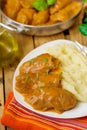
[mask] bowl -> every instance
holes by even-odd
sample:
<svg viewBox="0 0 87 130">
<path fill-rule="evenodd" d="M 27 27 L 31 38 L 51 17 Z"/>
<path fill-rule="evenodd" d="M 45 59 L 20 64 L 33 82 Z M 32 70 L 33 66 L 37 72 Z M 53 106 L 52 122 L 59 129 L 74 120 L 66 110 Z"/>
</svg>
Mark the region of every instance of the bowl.
<svg viewBox="0 0 87 130">
<path fill-rule="evenodd" d="M 24 24 L 17 22 L 14 20 L 10 18 L 4 13 L 2 9 L 4 4 L 5 0 L 0 0 L 1 5 L 0 10 L 2 15 L 3 21 L 3 23 L 0 23 L 0 25 L 6 28 L 16 32 L 25 34 L 29 35 L 44 36 L 56 34 L 61 32 L 71 27 L 76 21 L 77 20 L 80 13 L 82 9 L 82 6 L 81 8 L 78 12 L 78 13 L 74 15 L 74 16 L 67 20 L 63 22 L 56 23 L 51 25 L 46 25 L 46 26 L 44 25 L 40 26 L 30 25 Z M 82 3 L 82 2 L 81 0 L 77 0 L 79 1 Z M 76 0 L 72 0 L 75 1 L 76 1 Z"/>
</svg>

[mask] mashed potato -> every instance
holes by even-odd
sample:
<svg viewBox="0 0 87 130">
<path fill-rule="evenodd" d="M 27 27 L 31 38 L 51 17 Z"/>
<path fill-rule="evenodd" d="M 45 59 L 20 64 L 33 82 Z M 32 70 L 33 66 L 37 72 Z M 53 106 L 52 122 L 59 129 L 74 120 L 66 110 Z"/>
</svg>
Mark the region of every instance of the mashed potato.
<svg viewBox="0 0 87 130">
<path fill-rule="evenodd" d="M 63 88 L 64 88 L 69 91 L 73 93 L 77 98 L 80 101 L 87 102 L 87 60 L 86 56 L 83 55 L 77 48 L 70 44 L 70 45 L 63 43 L 62 44 L 56 45 L 54 45 L 54 46 L 47 49 L 46 52 L 47 52 L 55 57 L 60 59 L 62 63 L 63 75 L 62 84 Z"/>
</svg>

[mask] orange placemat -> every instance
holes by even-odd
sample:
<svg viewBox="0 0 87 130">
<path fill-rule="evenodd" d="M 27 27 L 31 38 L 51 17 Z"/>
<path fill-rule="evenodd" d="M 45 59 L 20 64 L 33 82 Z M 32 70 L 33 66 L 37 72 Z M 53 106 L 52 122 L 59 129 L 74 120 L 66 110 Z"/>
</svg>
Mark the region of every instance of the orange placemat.
<svg viewBox="0 0 87 130">
<path fill-rule="evenodd" d="M 13 128 L 15 130 L 87 130 L 87 117 L 78 118 L 72 119 L 58 119 L 48 118 L 44 116 L 38 115 L 35 113 L 34 113 L 28 109 L 23 106 L 15 100 L 13 93 L 12 91 L 9 95 L 7 100 L 5 106 L 2 118 L 0 119 L 2 120 L 0 120 L 3 125 Z"/>
</svg>

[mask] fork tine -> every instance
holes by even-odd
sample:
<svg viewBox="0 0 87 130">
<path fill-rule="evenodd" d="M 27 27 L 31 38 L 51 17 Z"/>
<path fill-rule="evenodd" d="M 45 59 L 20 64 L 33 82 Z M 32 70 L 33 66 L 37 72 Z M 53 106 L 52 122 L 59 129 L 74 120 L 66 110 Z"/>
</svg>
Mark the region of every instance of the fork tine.
<svg viewBox="0 0 87 130">
<path fill-rule="evenodd" d="M 84 46 L 79 43 L 79 42 L 76 41 L 74 42 L 78 48 L 78 50 L 79 48 L 86 57 L 87 55 L 87 47 Z"/>
</svg>

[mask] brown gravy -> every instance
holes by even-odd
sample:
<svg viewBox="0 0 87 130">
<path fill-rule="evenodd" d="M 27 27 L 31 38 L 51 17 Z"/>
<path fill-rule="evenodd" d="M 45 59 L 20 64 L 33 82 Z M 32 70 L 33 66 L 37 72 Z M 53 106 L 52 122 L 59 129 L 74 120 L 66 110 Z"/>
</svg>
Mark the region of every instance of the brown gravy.
<svg viewBox="0 0 87 130">
<path fill-rule="evenodd" d="M 29 104 L 35 109 L 42 111 L 48 111 L 53 109 L 56 112 L 60 113 L 64 111 L 68 110 L 76 106 L 77 101 L 74 95 L 68 91 L 62 88 L 61 84 L 62 76 L 62 68 L 61 61 L 46 53 L 44 54 L 42 54 L 26 62 L 20 67 L 20 71 L 19 74 L 16 78 L 16 90 L 24 96 L 24 100 Z"/>
</svg>

